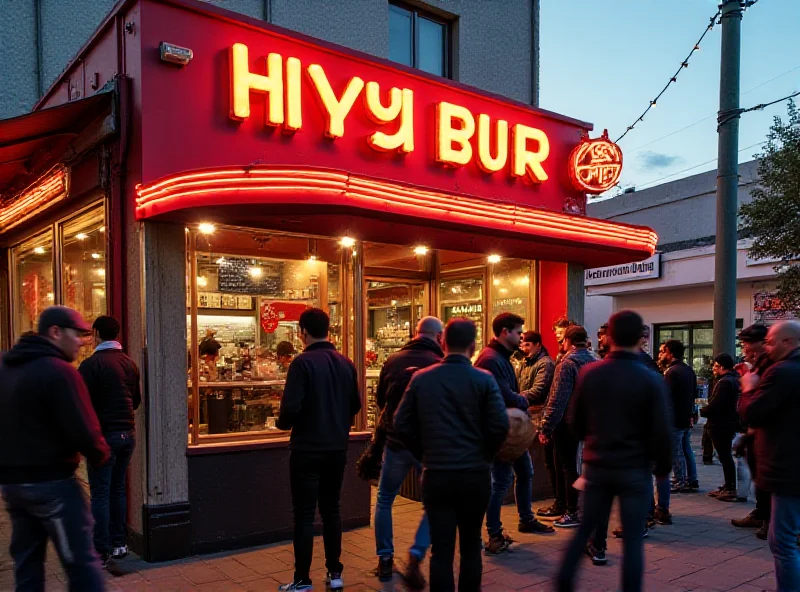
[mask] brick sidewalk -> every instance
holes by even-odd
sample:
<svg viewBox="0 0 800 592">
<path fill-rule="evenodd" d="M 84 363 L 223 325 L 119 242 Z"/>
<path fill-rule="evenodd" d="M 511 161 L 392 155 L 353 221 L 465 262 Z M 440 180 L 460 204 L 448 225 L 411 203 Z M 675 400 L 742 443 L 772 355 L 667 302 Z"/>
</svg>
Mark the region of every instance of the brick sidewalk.
<svg viewBox="0 0 800 592">
<path fill-rule="evenodd" d="M 735 529 L 729 519 L 743 516 L 752 509 L 752 500 L 746 504 L 728 504 L 711 499 L 704 494 L 673 495 L 674 526 L 662 526 L 653 530 L 645 545 L 646 566 L 645 589 L 651 591 L 703 590 L 752 592 L 775 589 L 772 558 L 766 543 L 755 538 L 753 530 Z M 113 591 L 271 591 L 292 578 L 293 558 L 290 542 L 239 551 L 205 556 L 163 564 L 148 564 L 136 558 L 128 558 L 119 565 L 120 575 L 108 578 L 108 590 Z M 574 533 L 568 531 L 542 536 L 515 533 L 516 520 L 514 506 L 503 508 L 503 522 L 511 527 L 509 532 L 518 542 L 512 548 L 514 553 L 484 558 L 484 591 L 549 590 L 563 550 Z M 376 565 L 373 531 L 368 527 L 344 533 L 344 557 L 346 590 L 405 591 L 398 575 L 392 583 L 382 585 L 371 573 Z M 618 589 L 622 542 L 611 538 L 609 542 L 609 566 L 595 568 L 587 560 L 581 563 L 577 590 L 614 590 Z M 395 506 L 395 544 L 399 559 L 404 559 L 416 529 L 421 512 L 420 504 L 399 498 Z M 13 589 L 13 578 L 7 549 L 10 532 L 7 515 L 0 512 L 0 591 Z M 65 579 L 51 547 L 47 565 L 48 590 L 66 590 Z M 714 490 L 722 481 L 721 466 L 698 466 L 702 491 Z M 315 542 L 313 579 L 317 590 L 324 590 L 324 564 L 320 539 Z"/>
</svg>

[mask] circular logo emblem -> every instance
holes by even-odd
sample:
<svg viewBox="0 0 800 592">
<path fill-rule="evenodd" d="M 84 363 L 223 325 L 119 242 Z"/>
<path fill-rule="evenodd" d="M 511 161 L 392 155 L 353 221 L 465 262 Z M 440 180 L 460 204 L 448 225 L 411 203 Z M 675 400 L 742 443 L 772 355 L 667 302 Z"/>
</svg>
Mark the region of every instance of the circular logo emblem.
<svg viewBox="0 0 800 592">
<path fill-rule="evenodd" d="M 619 146 L 609 139 L 607 129 L 600 138 L 592 139 L 584 137 L 571 153 L 569 159 L 569 176 L 574 187 L 580 191 L 591 194 L 598 194 L 608 190 L 618 182 L 622 169 L 622 152 Z"/>
</svg>

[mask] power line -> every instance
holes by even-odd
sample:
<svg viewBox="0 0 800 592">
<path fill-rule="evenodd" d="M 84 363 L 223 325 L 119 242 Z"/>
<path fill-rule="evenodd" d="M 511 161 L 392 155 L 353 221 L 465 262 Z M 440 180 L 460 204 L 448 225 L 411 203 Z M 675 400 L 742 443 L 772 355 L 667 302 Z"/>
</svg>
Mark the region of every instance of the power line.
<svg viewBox="0 0 800 592">
<path fill-rule="evenodd" d="M 790 73 L 800 69 L 800 64 L 784 72 L 783 73 L 753 87 L 747 91 L 741 94 L 745 95 L 774 81 Z"/>
<path fill-rule="evenodd" d="M 708 33 L 712 30 L 717 21 L 722 11 L 718 10 L 715 15 L 710 18 L 710 23 L 705 29 L 685 59 L 681 63 L 678 69 L 669 80 L 661 91 L 650 103 L 644 111 L 632 124 L 628 126 L 626 130 L 616 141 L 618 144 L 638 123 L 642 121 L 649 111 L 656 106 L 657 102 L 670 86 L 677 81 L 677 77 L 683 68 L 688 68 L 689 61 L 695 52 L 700 50 L 700 44 Z"/>
<path fill-rule="evenodd" d="M 764 109 L 768 107 L 791 99 L 800 95 L 800 91 L 797 91 L 789 95 L 767 103 L 761 103 L 745 109 L 737 109 L 730 111 L 727 113 L 720 113 L 718 120 L 718 127 L 733 119 L 740 117 L 742 114 L 750 112 Z"/>
</svg>

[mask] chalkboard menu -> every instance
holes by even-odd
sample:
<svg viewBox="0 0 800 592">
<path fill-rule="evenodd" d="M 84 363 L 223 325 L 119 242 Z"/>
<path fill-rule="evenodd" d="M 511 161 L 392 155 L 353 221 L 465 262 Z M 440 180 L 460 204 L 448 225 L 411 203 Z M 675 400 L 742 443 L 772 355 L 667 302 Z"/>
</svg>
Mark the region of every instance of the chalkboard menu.
<svg viewBox="0 0 800 592">
<path fill-rule="evenodd" d="M 218 267 L 219 291 L 228 293 L 271 296 L 279 295 L 281 288 L 281 278 L 282 264 L 277 262 L 273 263 L 266 263 L 262 262 L 256 265 L 250 259 L 225 257 Z M 259 275 L 255 275 L 251 270 L 260 269 Z"/>
</svg>

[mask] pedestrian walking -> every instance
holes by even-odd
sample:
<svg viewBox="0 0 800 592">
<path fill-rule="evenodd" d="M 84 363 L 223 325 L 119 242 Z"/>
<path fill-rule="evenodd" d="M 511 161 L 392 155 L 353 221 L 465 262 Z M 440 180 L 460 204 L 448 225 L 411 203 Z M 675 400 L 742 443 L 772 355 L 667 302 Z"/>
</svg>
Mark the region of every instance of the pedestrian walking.
<svg viewBox="0 0 800 592">
<path fill-rule="evenodd" d="M 441 348 L 443 326 L 438 318 L 430 316 L 420 320 L 416 328 L 415 337 L 401 349 L 387 358 L 381 370 L 376 395 L 376 402 L 381 411 L 386 433 L 386 441 L 376 502 L 374 519 L 376 547 L 379 560 L 377 571 L 380 581 L 390 581 L 393 575 L 394 561 L 392 506 L 404 480 L 412 468 L 421 473 L 421 465 L 394 431 L 393 418 L 402 397 L 411 378 L 416 371 L 440 362 L 444 355 Z M 410 550 L 406 570 L 402 573 L 406 582 L 411 588 L 420 589 L 426 585 L 420 566 L 431 543 L 427 515 L 423 514 Z"/>
<path fill-rule="evenodd" d="M 460 561 L 458 588 L 459 592 L 476 592 L 481 589 L 482 571 L 481 546 L 481 526 L 491 493 L 491 460 L 500 448 L 509 430 L 509 420 L 504 402 L 497 383 L 490 373 L 474 368 L 470 362 L 475 350 L 476 328 L 472 320 L 458 318 L 449 320 L 445 329 L 445 357 L 441 363 L 430 366 L 415 373 L 395 415 L 394 430 L 408 444 L 419 443 L 422 451 L 423 478 L 422 495 L 431 533 L 430 590 L 437 592 L 455 591 L 453 568 L 457 530 L 459 539 Z"/>
<path fill-rule="evenodd" d="M 564 344 L 567 352 L 556 367 L 554 378 L 545 408 L 539 438 L 541 443 L 545 445 L 552 441 L 554 446 L 556 469 L 556 500 L 554 509 L 564 513 L 554 521 L 553 525 L 560 528 L 573 528 L 581 525 L 578 513 L 578 492 L 573 485 L 578 478 L 578 453 L 579 441 L 567 425 L 566 414 L 581 368 L 595 361 L 586 348 L 587 336 L 586 329 L 579 325 L 572 325 L 564 332 Z"/>
<path fill-rule="evenodd" d="M 755 481 L 754 492 L 756 504 L 754 510 L 743 518 L 730 521 L 734 526 L 740 528 L 757 528 L 756 537 L 762 540 L 767 540 L 771 513 L 771 494 L 758 488 L 756 477 L 758 470 L 755 449 L 755 430 L 750 428 L 742 420 L 742 426 L 745 436 L 740 446 L 736 452 L 737 456 L 746 456 L 751 477 Z M 769 329 L 764 324 L 754 324 L 742 330 L 737 337 L 741 343 L 745 362 L 736 367 L 743 379 L 748 373 L 753 373 L 757 376 L 762 376 L 773 362 L 766 350 L 765 340 Z"/>
<path fill-rule="evenodd" d="M 278 429 L 291 430 L 289 471 L 294 520 L 293 540 L 295 560 L 293 581 L 279 587 L 281 591 L 309 590 L 312 585 L 310 571 L 313 553 L 314 519 L 318 504 L 323 526 L 323 536 L 327 573 L 326 584 L 332 590 L 343 589 L 341 554 L 342 527 L 340 508 L 340 497 L 346 463 L 350 427 L 361 406 L 356 369 L 350 360 L 338 352 L 329 339 L 329 317 L 323 310 L 312 308 L 304 311 L 299 318 L 300 338 L 306 348 L 291 361 L 288 371 L 277 424 Z"/>
<path fill-rule="evenodd" d="M 107 563 L 109 559 L 120 560 L 127 556 L 127 496 L 126 485 L 127 469 L 135 447 L 135 423 L 134 412 L 141 404 L 140 375 L 135 362 L 122 351 L 122 346 L 117 339 L 120 331 L 120 323 L 111 316 L 100 316 L 91 324 L 95 349 L 92 355 L 81 363 L 79 371 L 86 385 L 105 440 L 109 446 L 111 455 L 109 461 L 100 467 L 88 467 L 88 473 L 91 495 L 91 506 L 94 519 L 94 546 L 103 563 Z"/>
<path fill-rule="evenodd" d="M 486 525 L 488 536 L 486 550 L 490 555 L 505 552 L 514 540 L 504 533 L 501 518 L 501 509 L 505 498 L 516 476 L 515 496 L 519 520 L 518 528 L 520 532 L 533 533 L 544 533 L 553 532 L 552 527 L 543 524 L 536 519 L 532 510 L 532 492 L 533 466 L 530 454 L 527 450 L 523 455 L 513 462 L 496 459 L 492 466 L 492 492 L 486 515 Z M 515 371 L 510 359 L 511 355 L 519 349 L 525 319 L 512 313 L 502 313 L 494 318 L 492 325 L 494 337 L 491 341 L 481 352 L 475 363 L 475 367 L 485 370 L 493 375 L 499 387 L 507 408 L 516 408 L 527 412 L 529 401 L 525 396 L 519 394 L 519 388 Z"/>
<path fill-rule="evenodd" d="M 800 448 L 800 399 L 797 395 L 797 386 L 800 382 L 800 321 L 785 321 L 770 327 L 766 340 L 766 349 L 773 363 L 761 377 L 752 372 L 741 379 L 743 392 L 740 411 L 747 424 L 755 429 L 755 443 L 757 458 L 757 487 L 771 493 L 771 517 L 769 529 L 769 545 L 774 557 L 777 586 L 778 591 L 800 590 L 800 549 L 797 544 L 800 531 L 800 457 L 797 452 Z"/>
<path fill-rule="evenodd" d="M 576 438 L 584 441 L 583 463 L 584 497 L 583 521 L 566 551 L 557 578 L 558 590 L 571 591 L 580 559 L 593 532 L 603 520 L 607 521 L 614 498 L 618 497 L 624 533 L 623 550 L 622 589 L 626 592 L 642 590 L 644 555 L 642 534 L 652 494 L 652 472 L 660 479 L 668 479 L 671 466 L 671 425 L 664 382 L 641 363 L 637 347 L 643 328 L 641 316 L 631 311 L 622 311 L 609 318 L 608 331 L 612 349 L 604 361 L 584 366 L 579 375 L 570 410 L 569 425 Z M 595 553 L 600 552 L 604 555 L 605 549 L 594 549 Z"/>
<path fill-rule="evenodd" d="M 691 445 L 691 429 L 693 425 L 693 410 L 697 387 L 697 379 L 694 370 L 683 361 L 685 350 L 684 344 L 677 340 L 671 339 L 662 344 L 659 351 L 659 361 L 666 369 L 664 376 L 670 396 L 675 433 L 674 438 L 673 466 L 674 480 L 671 493 L 683 493 L 700 491 L 695 458 Z"/>
<path fill-rule="evenodd" d="M 597 353 L 600 359 L 604 359 L 610 351 L 610 345 L 607 333 L 608 328 L 608 324 L 604 323 L 599 327 L 597 334 L 598 342 L 598 346 Z"/>
<path fill-rule="evenodd" d="M 715 356 L 712 371 L 717 379 L 708 400 L 708 405 L 700 410 L 700 414 L 707 419 L 708 430 L 724 472 L 724 483 L 718 490 L 709 492 L 709 496 L 728 502 L 747 501 L 738 497 L 737 486 L 736 467 L 732 454 L 732 441 L 739 427 L 738 405 L 740 393 L 739 375 L 734 369 L 734 360 L 730 354 L 722 353 Z"/>
<path fill-rule="evenodd" d="M 109 448 L 102 436 L 100 426 L 84 382 L 72 364 L 91 329 L 77 311 L 61 306 L 45 308 L 39 317 L 37 334 L 24 336 L 3 357 L 0 367 L 0 489 L 10 517 L 12 529 L 10 551 L 13 560 L 16 589 L 20 591 L 39 591 L 45 589 L 45 556 L 48 539 L 52 541 L 68 579 L 70 589 L 91 592 L 105 590 L 105 584 L 100 562 L 92 544 L 92 519 L 84 492 L 74 475 L 82 453 L 92 467 L 100 467 L 109 459 Z"/>
</svg>

